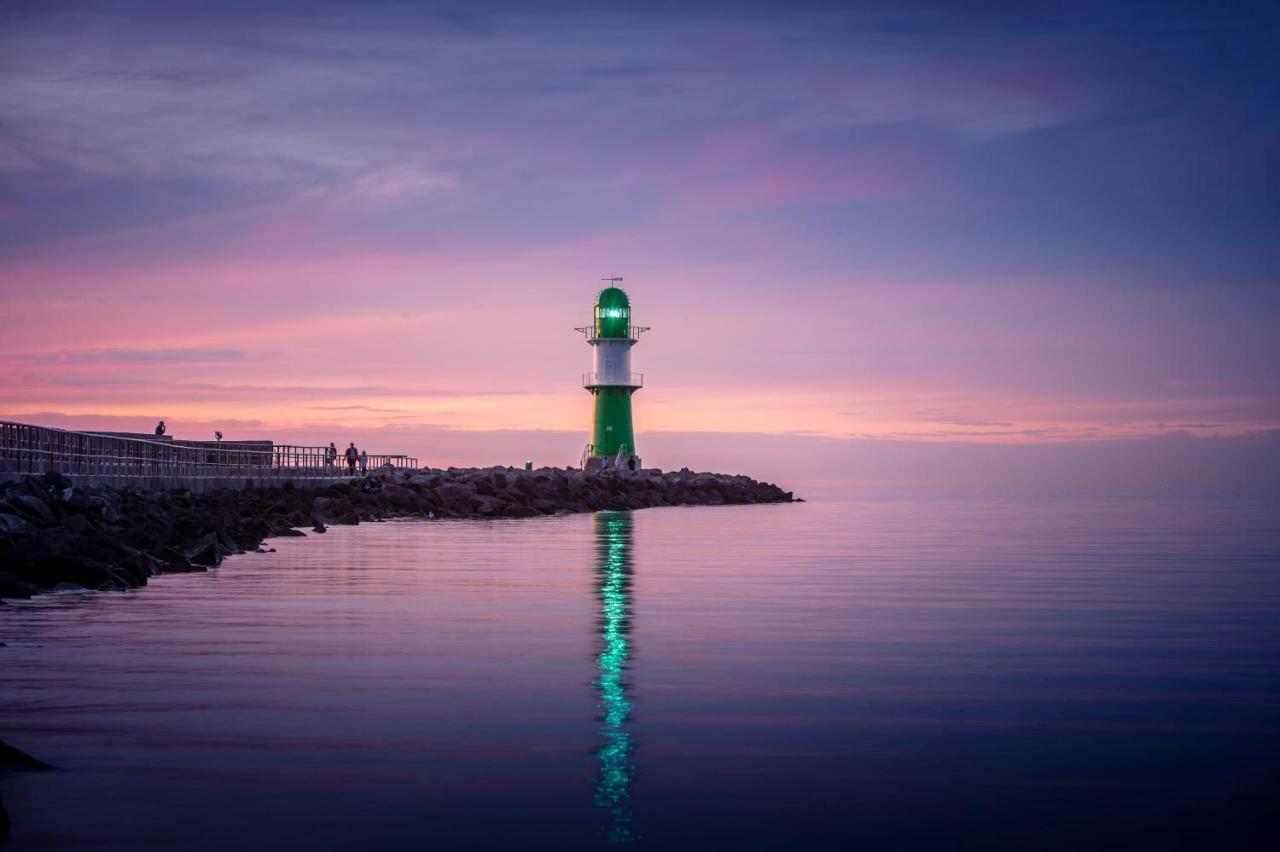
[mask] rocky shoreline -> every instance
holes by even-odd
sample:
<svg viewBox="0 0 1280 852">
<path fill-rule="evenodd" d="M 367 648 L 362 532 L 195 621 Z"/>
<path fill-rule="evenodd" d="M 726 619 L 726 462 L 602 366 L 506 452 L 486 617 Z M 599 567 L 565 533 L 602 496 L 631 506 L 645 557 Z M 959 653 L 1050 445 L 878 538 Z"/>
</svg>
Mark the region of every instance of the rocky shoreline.
<svg viewBox="0 0 1280 852">
<path fill-rule="evenodd" d="M 276 487 L 199 493 L 81 486 L 56 473 L 0 484 L 0 598 L 22 598 L 61 587 L 118 590 L 141 586 L 156 574 L 208 570 L 228 555 L 255 550 L 269 537 L 306 535 L 299 528 L 322 532 L 331 524 L 354 524 L 400 517 L 453 518 L 523 518 L 541 515 L 685 505 L 701 506 L 793 502 L 792 493 L 745 477 L 687 471 L 588 474 L 572 469 L 449 469 L 387 472 L 319 488 Z"/>
</svg>

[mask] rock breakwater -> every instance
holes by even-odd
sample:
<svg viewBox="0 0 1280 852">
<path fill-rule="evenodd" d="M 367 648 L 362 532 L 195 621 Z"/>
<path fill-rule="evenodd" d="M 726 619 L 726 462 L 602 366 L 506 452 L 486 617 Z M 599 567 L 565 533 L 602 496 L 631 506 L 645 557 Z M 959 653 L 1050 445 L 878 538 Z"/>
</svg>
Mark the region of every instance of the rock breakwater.
<svg viewBox="0 0 1280 852">
<path fill-rule="evenodd" d="M 322 532 L 330 525 L 377 521 L 398 517 L 457 518 L 522 518 L 549 514 L 689 505 L 719 505 L 792 502 L 792 493 L 747 477 L 704 473 L 647 471 L 588 475 L 574 469 L 447 469 L 376 473 L 364 478 L 317 488 L 280 487 L 200 493 L 81 486 L 56 473 L 0 484 L 0 597 L 21 598 L 62 586 L 105 590 L 138 587 L 156 574 L 207 570 L 229 555 L 253 550 L 270 537 L 306 535 L 301 528 Z"/>
</svg>

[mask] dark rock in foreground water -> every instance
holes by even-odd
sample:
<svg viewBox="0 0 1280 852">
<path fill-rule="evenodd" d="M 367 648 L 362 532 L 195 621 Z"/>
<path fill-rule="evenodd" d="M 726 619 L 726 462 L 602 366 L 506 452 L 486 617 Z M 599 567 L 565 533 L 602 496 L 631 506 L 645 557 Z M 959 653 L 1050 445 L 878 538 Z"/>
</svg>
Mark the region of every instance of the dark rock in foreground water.
<svg viewBox="0 0 1280 852">
<path fill-rule="evenodd" d="M 0 740 L 0 769 L 48 770 L 55 768 L 37 759 L 18 749 Z"/>
<path fill-rule="evenodd" d="M 51 770 L 53 767 L 0 740 L 0 770 Z M 0 799 L 0 844 L 5 840 L 11 828 L 11 821 L 9 813 Z"/>
<path fill-rule="evenodd" d="M 125 589 L 143 585 L 155 574 L 207 570 L 228 555 L 255 549 L 271 536 L 303 535 L 303 526 L 321 534 L 332 524 L 354 524 L 394 517 L 455 518 L 522 518 L 549 514 L 686 505 L 719 505 L 792 502 L 792 493 L 745 477 L 683 471 L 589 474 L 572 469 L 452 468 L 445 470 L 394 471 L 316 488 L 292 487 L 201 492 L 78 486 L 56 473 L 0 484 L 0 597 L 23 598 L 66 582 L 92 589 Z"/>
</svg>

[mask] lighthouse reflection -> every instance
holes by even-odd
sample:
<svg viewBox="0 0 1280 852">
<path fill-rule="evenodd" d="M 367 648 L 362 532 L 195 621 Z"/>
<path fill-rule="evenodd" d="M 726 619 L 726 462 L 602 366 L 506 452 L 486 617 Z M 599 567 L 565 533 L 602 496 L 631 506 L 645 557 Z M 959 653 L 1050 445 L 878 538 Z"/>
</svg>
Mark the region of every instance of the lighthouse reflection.
<svg viewBox="0 0 1280 852">
<path fill-rule="evenodd" d="M 608 813 L 604 836 L 611 844 L 632 840 L 629 796 L 634 770 L 631 760 L 633 745 L 627 726 L 631 711 L 626 676 L 630 653 L 629 649 L 632 562 L 631 553 L 633 519 L 631 512 L 598 512 L 594 517 L 597 555 L 597 596 L 599 604 L 599 638 L 597 660 L 598 673 L 594 685 L 598 700 L 602 744 L 597 752 L 598 770 L 595 785 L 595 803 Z"/>
</svg>

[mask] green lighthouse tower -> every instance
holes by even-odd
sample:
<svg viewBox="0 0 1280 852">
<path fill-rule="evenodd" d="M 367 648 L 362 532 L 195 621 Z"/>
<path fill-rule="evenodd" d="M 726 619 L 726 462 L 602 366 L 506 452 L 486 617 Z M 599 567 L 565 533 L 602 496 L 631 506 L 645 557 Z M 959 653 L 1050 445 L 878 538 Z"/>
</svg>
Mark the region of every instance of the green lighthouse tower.
<svg viewBox="0 0 1280 852">
<path fill-rule="evenodd" d="M 607 467 L 624 467 L 633 458 L 638 469 L 640 463 L 636 450 L 632 420 L 631 397 L 643 384 L 643 375 L 631 372 L 630 351 L 642 333 L 650 329 L 631 324 L 631 307 L 627 294 L 616 285 L 623 278 L 611 277 L 605 280 L 611 285 L 602 290 L 596 299 L 592 325 L 578 329 L 593 348 L 593 370 L 583 376 L 583 387 L 595 397 L 591 440 L 583 454 L 582 467 L 591 472 Z"/>
</svg>

